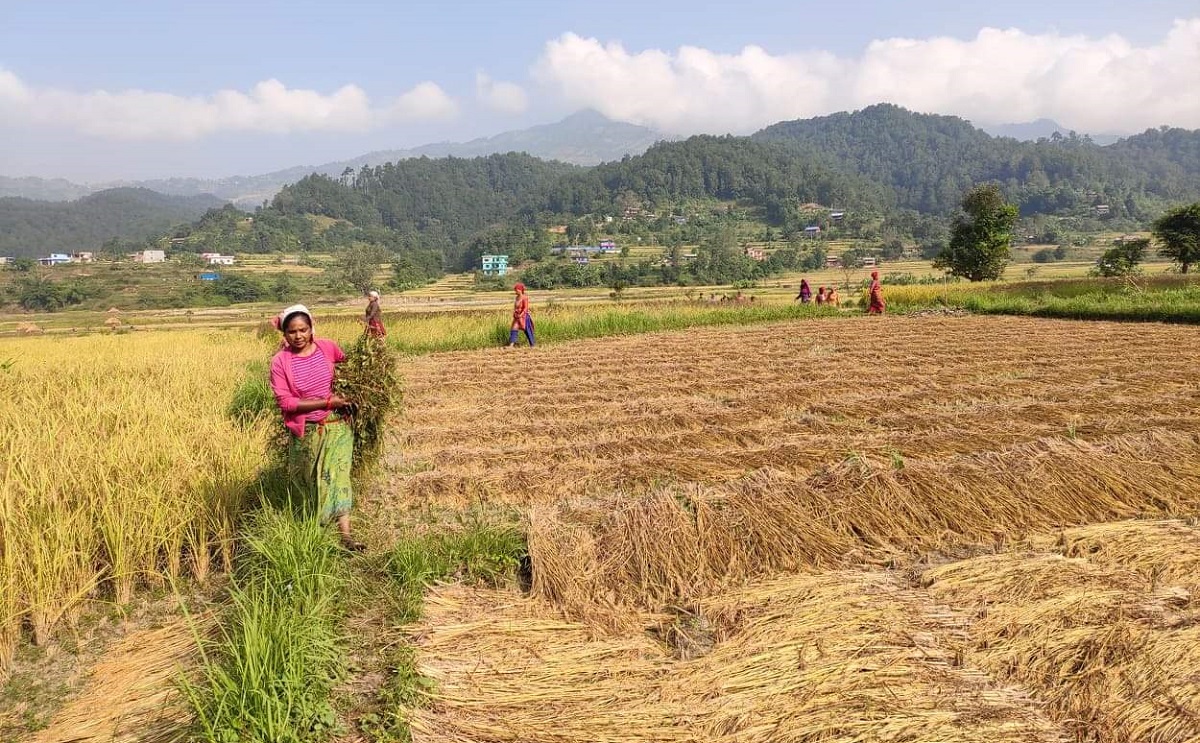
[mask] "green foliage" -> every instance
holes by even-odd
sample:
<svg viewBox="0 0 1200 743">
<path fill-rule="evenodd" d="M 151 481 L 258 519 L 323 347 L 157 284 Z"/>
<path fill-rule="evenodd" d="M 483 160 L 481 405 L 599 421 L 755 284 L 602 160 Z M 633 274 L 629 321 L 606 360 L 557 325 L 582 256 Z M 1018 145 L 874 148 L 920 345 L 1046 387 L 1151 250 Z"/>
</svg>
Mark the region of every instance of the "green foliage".
<svg viewBox="0 0 1200 743">
<path fill-rule="evenodd" d="M 1180 265 L 1181 272 L 1186 274 L 1192 264 L 1200 260 L 1200 201 L 1192 204 L 1177 207 L 1168 211 L 1153 223 L 1152 234 L 1160 244 L 1159 255 L 1170 258 Z"/>
<path fill-rule="evenodd" d="M 237 386 L 227 410 L 227 415 L 241 426 L 249 426 L 260 420 L 272 419 L 278 415 L 278 407 L 269 383 L 269 369 L 267 361 L 256 361 L 249 364 L 245 375 Z M 272 328 L 272 335 L 277 337 L 279 333 Z"/>
<path fill-rule="evenodd" d="M 297 743 L 324 739 L 336 718 L 329 701 L 332 687 L 344 673 L 344 651 L 339 629 L 341 610 L 337 597 L 345 581 L 344 559 L 329 531 L 312 519 L 297 520 L 285 512 L 261 511 L 247 529 L 244 546 L 230 592 L 231 602 L 217 641 L 203 641 L 203 660 L 199 672 L 181 681 L 181 688 L 194 713 L 193 734 L 207 743 Z"/>
<path fill-rule="evenodd" d="M 353 469 L 355 478 L 361 480 L 370 473 L 383 453 L 384 435 L 388 416 L 399 409 L 402 399 L 401 381 L 397 373 L 397 356 L 384 341 L 363 333 L 346 352 L 347 358 L 338 366 L 334 390 L 351 401 L 351 425 L 354 435 L 354 458 Z"/>
<path fill-rule="evenodd" d="M 1132 275 L 1138 271 L 1140 263 L 1144 260 L 1145 254 L 1151 241 L 1144 239 L 1125 240 L 1120 244 L 1106 251 L 1099 260 L 1095 270 L 1096 274 L 1103 277 L 1115 277 Z"/>
<path fill-rule="evenodd" d="M 1017 207 L 1006 202 L 997 185 L 989 184 L 972 188 L 964 197 L 962 203 L 963 214 L 955 220 L 949 245 L 934 261 L 934 266 L 945 270 L 952 275 L 962 277 L 972 281 L 993 280 L 1000 277 L 1009 259 L 1011 234 L 1017 219 Z"/>
<path fill-rule="evenodd" d="M 1057 260 L 1056 255 L 1056 250 L 1052 248 L 1045 248 L 1037 250 L 1031 257 L 1031 260 L 1035 263 L 1043 264 L 1053 262 Z"/>
<path fill-rule="evenodd" d="M 991 292 L 967 295 L 961 303 L 964 308 L 975 313 L 1017 315 L 1082 320 L 1101 320 L 1200 324 L 1200 288 L 1169 289 L 1156 291 L 1130 291 L 1122 289 L 1114 292 L 1103 288 L 1069 296 L 1057 296 L 1051 293 L 1043 293 L 1032 296 L 1012 293 Z"/>
<path fill-rule="evenodd" d="M 523 535 L 512 525 L 490 523 L 469 515 L 453 530 L 412 536 L 399 541 L 387 556 L 387 571 L 396 586 L 397 622 L 412 622 L 420 617 L 422 595 L 425 587 L 432 583 L 451 579 L 495 585 L 512 577 L 527 551 Z"/>
<path fill-rule="evenodd" d="M 212 196 L 168 196 L 142 188 L 118 188 L 99 192 L 70 202 L 48 202 L 12 197 L 0 198 L 0 255 L 35 257 L 54 251 L 94 250 L 113 237 L 144 240 L 169 229 L 172 225 L 199 217 L 207 209 L 221 202 Z"/>
<path fill-rule="evenodd" d="M 388 259 L 388 254 L 385 248 L 380 245 L 361 242 L 356 242 L 338 252 L 331 270 L 336 280 L 352 287 L 364 295 L 373 288 L 374 282 L 373 278 L 382 263 Z"/>
<path fill-rule="evenodd" d="M 267 297 L 267 291 L 258 280 L 246 275 L 228 272 L 223 272 L 217 280 L 212 283 L 212 291 L 217 295 L 225 298 L 232 302 L 250 302 L 259 301 Z"/>
</svg>

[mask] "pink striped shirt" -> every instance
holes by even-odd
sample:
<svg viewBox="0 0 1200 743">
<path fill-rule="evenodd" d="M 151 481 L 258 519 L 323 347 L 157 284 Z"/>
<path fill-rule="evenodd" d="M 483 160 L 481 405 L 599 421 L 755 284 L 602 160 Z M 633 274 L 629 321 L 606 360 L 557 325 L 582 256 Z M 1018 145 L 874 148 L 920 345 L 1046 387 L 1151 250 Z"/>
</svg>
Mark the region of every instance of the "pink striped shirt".
<svg viewBox="0 0 1200 743">
<path fill-rule="evenodd" d="M 294 356 L 292 360 L 292 369 L 295 388 L 300 398 L 325 398 L 331 394 L 333 379 L 331 366 L 318 345 L 314 352 L 306 357 Z M 316 410 L 305 414 L 304 420 L 310 422 L 318 422 L 325 419 L 330 413 L 326 410 Z"/>
</svg>

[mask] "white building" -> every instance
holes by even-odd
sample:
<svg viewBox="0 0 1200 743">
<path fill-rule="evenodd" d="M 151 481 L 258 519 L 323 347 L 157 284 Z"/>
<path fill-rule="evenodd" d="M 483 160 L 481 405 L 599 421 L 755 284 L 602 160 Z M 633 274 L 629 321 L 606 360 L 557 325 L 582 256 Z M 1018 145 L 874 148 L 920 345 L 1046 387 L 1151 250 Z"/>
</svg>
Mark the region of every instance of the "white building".
<svg viewBox="0 0 1200 743">
<path fill-rule="evenodd" d="M 208 254 L 207 253 L 206 258 L 208 265 L 233 265 L 235 262 L 235 257 L 232 255 Z"/>
<path fill-rule="evenodd" d="M 143 263 L 160 263 L 165 262 L 165 251 L 161 250 L 145 250 L 135 254 L 135 261 Z"/>
<path fill-rule="evenodd" d="M 52 266 L 69 263 L 71 260 L 67 254 L 59 253 L 52 253 L 47 257 L 37 259 L 41 265 L 48 266 Z"/>
</svg>

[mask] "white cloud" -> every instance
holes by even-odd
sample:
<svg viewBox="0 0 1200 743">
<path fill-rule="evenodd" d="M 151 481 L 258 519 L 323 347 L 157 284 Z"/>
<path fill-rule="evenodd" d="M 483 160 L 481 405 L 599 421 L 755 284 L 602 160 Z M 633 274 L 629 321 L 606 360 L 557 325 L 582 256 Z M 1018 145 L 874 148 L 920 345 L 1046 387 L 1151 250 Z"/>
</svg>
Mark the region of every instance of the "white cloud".
<svg viewBox="0 0 1200 743">
<path fill-rule="evenodd" d="M 953 114 L 981 123 L 1021 122 L 1046 117 L 1077 130 L 1098 133 L 1128 133 L 1163 124 L 1200 129 L 1200 19 L 1178 20 L 1160 43 L 1138 48 L 1117 35 L 1094 38 L 984 28 L 973 38 L 888 39 L 872 42 L 858 58 L 840 58 L 822 51 L 775 55 L 752 45 L 733 55 L 684 46 L 674 52 L 652 49 L 631 53 L 622 46 L 568 33 L 548 43 L 533 73 L 572 104 L 594 108 L 613 118 L 652 126 L 671 133 L 748 132 L 777 121 L 825 114 L 888 101 L 922 112 Z"/>
<path fill-rule="evenodd" d="M 528 97 L 524 89 L 515 83 L 503 81 L 495 81 L 485 74 L 480 72 L 476 74 L 476 94 L 478 99 L 489 108 L 502 113 L 519 114 L 527 110 L 528 106 Z"/>
<path fill-rule="evenodd" d="M 101 137 L 134 140 L 195 140 L 214 133 L 231 131 L 281 133 L 321 131 L 362 132 L 394 122 L 448 118 L 458 113 L 456 103 L 434 82 L 422 82 L 386 106 L 373 106 L 366 93 L 356 85 L 346 85 L 327 95 L 311 90 L 291 89 L 275 79 L 259 82 L 248 91 L 222 90 L 207 96 L 181 96 L 168 93 L 140 90 L 76 92 L 51 88 L 32 88 L 21 81 L 15 73 L 0 68 L 0 116 L 8 122 L 28 125 L 66 128 Z"/>
</svg>

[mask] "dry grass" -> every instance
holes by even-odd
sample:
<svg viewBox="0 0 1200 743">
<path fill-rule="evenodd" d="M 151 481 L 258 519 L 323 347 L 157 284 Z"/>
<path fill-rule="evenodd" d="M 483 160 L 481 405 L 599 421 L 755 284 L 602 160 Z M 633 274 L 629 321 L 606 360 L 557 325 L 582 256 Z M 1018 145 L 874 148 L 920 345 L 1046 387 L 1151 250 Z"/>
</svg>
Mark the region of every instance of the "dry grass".
<svg viewBox="0 0 1200 743">
<path fill-rule="evenodd" d="M 178 618 L 159 628 L 135 631 L 113 646 L 90 670 L 90 680 L 83 692 L 57 713 L 51 725 L 32 736 L 28 743 L 57 743 L 94 741 L 108 743 L 150 743 L 175 740 L 191 718 L 174 683 L 196 652 L 196 635 L 188 620 Z M 196 619 L 198 628 L 209 627 L 209 618 Z"/>
<path fill-rule="evenodd" d="M 958 667 L 939 636 L 945 632 L 936 619 L 922 614 L 912 595 L 886 574 L 848 571 L 758 583 L 707 599 L 673 636 L 707 635 L 703 652 L 692 657 L 645 634 L 595 636 L 587 625 L 561 622 L 552 606 L 499 592 L 444 588 L 429 598 L 426 619 L 419 630 L 420 670 L 437 683 L 433 706 L 415 713 L 414 740 L 432 743 L 455 741 L 505 742 L 676 741 L 753 743 L 771 741 L 1059 741 L 1059 729 L 1018 691 L 994 685 L 983 674 Z M 649 623 L 662 618 L 642 616 Z"/>
<path fill-rule="evenodd" d="M 1020 684 L 1034 693 L 1079 741 L 1118 742 L 1140 740 L 1171 743 L 1200 740 L 1200 609 L 1194 599 L 1196 552 L 1178 549 L 1181 542 L 1195 546 L 1200 532 L 1181 523 L 1160 522 L 1155 524 L 1107 524 L 1066 531 L 1059 547 L 1070 555 L 1086 544 L 1088 557 L 1066 557 L 1056 554 L 1007 554 L 974 559 L 929 570 L 922 576 L 934 599 L 974 614 L 963 647 L 965 659 L 1008 683 Z"/>
<path fill-rule="evenodd" d="M 559 605 L 502 591 L 441 587 L 428 598 L 425 618 L 415 632 L 420 670 L 437 684 L 426 707 L 413 711 L 414 740 L 426 743 L 457 741 L 793 741 L 1066 741 L 1183 743 L 1200 737 L 1199 612 L 1186 585 L 1154 581 L 1125 563 L 1131 558 L 1157 575 L 1190 578 L 1196 555 L 1171 550 L 1180 538 L 1195 544 L 1200 530 L 1181 521 L 1133 522 L 1067 529 L 1056 543 L 1064 553 L 1085 542 L 1096 559 L 1025 550 L 970 557 L 923 570 L 847 569 L 757 581 L 709 595 L 671 613 L 630 612 L 628 626 L 620 632 L 599 631 L 591 622 L 563 621 Z M 1048 534 L 1032 541 L 1055 545 Z"/>
<path fill-rule="evenodd" d="M 444 354 L 406 362 L 410 419 L 392 449 L 405 457 L 392 463 L 395 500 L 419 507 L 499 503 L 527 505 L 536 590 L 582 615 L 629 605 L 655 611 L 752 577 L 980 544 L 1005 544 L 1031 532 L 1124 518 L 1195 513 L 1200 505 L 1200 418 L 1187 380 L 1198 359 L 1188 331 L 1167 327 L 971 318 L 861 318 L 620 338 L 523 353 L 483 352 Z"/>
</svg>

